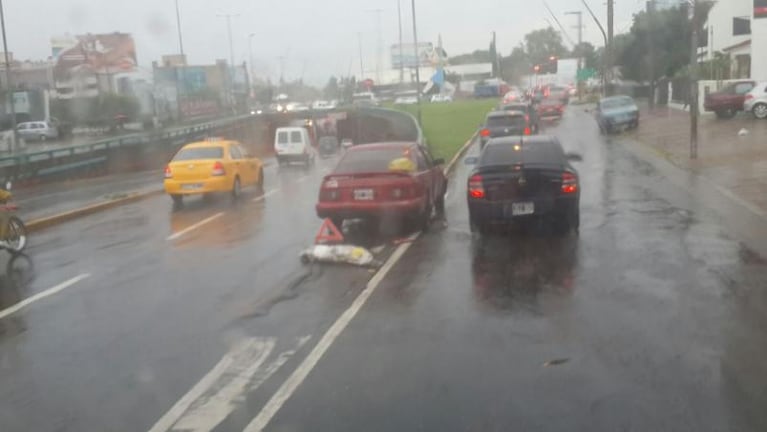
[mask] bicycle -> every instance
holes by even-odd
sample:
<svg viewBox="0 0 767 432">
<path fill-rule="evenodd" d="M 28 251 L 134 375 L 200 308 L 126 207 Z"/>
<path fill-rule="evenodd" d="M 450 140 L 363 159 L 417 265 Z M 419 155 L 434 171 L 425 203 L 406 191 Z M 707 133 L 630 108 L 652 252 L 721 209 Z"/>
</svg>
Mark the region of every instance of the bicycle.
<svg viewBox="0 0 767 432">
<path fill-rule="evenodd" d="M 8 203 L 12 198 L 10 182 L 7 182 L 5 196 L 0 197 L 0 212 L 4 212 L 8 214 L 0 218 L 0 249 L 4 249 L 8 251 L 13 255 L 21 253 L 25 248 L 27 244 L 27 230 L 24 224 L 20 218 L 16 216 L 18 209 L 17 205 Z M 4 218 L 5 222 L 1 223 Z"/>
</svg>

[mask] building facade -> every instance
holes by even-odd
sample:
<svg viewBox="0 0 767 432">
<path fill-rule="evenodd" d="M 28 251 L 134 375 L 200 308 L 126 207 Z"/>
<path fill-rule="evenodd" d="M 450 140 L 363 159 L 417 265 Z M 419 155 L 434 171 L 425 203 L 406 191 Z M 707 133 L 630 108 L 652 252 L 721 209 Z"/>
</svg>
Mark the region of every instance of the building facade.
<svg viewBox="0 0 767 432">
<path fill-rule="evenodd" d="M 763 17 L 759 12 L 760 3 L 764 0 L 729 0 L 716 2 L 709 12 L 705 25 L 705 33 L 701 39 L 699 50 L 699 60 L 704 61 L 713 60 L 717 58 L 728 57 L 730 61 L 729 78 L 734 79 L 746 79 L 767 80 L 767 50 L 767 17 Z"/>
</svg>

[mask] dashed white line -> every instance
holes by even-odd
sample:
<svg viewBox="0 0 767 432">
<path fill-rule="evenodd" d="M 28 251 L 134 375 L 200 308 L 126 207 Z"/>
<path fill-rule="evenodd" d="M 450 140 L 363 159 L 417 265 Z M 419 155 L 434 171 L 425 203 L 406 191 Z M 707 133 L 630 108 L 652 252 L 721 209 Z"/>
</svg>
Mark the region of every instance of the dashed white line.
<svg viewBox="0 0 767 432">
<path fill-rule="evenodd" d="M 167 237 L 167 241 L 173 241 L 194 230 L 203 226 L 224 215 L 224 212 L 219 212 L 205 219 L 190 226 Z"/>
<path fill-rule="evenodd" d="M 10 307 L 0 311 L 0 319 L 2 319 L 17 312 L 22 309 L 37 301 L 55 294 L 65 289 L 70 287 L 78 282 L 92 276 L 88 273 L 84 273 L 59 284 L 49 289 L 32 296 Z"/>
<path fill-rule="evenodd" d="M 358 296 L 351 305 L 332 325 L 313 349 L 298 367 L 282 385 L 266 404 L 260 412 L 245 428 L 244 432 L 261 432 L 301 384 L 335 340 L 343 331 L 363 306 L 387 274 L 400 259 L 413 243 L 413 241 L 400 244 L 384 265 L 368 283 L 366 287 Z M 411 237 L 412 241 L 418 238 L 418 233 Z"/>
<path fill-rule="evenodd" d="M 257 197 L 252 200 L 253 202 L 257 202 L 261 201 L 270 196 L 278 192 L 280 190 L 278 189 L 274 189 L 269 191 L 268 191 Z"/>
</svg>

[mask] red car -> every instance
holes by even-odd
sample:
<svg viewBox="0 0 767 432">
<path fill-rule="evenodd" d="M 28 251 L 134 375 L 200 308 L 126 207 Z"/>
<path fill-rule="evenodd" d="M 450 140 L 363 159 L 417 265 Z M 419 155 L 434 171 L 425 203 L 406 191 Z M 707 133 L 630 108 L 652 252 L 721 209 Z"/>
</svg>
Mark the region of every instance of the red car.
<svg viewBox="0 0 767 432">
<path fill-rule="evenodd" d="M 316 208 L 319 218 L 330 218 L 339 229 L 345 219 L 364 219 L 375 222 L 380 222 L 386 219 L 394 219 L 399 222 L 414 223 L 421 229 L 427 229 L 434 209 L 439 214 L 444 213 L 444 197 L 447 187 L 447 181 L 441 166 L 445 160 L 433 159 L 428 149 L 413 142 L 385 142 L 351 147 L 344 155 L 334 170 L 323 179 Z"/>
<path fill-rule="evenodd" d="M 555 118 L 560 119 L 563 115 L 565 109 L 565 105 L 564 101 L 557 99 L 545 99 L 539 103 L 537 107 L 538 113 L 539 118 L 543 119 L 546 118 Z"/>
<path fill-rule="evenodd" d="M 704 108 L 706 111 L 713 112 L 720 118 L 726 119 L 734 117 L 738 111 L 743 111 L 746 94 L 750 92 L 757 83 L 747 80 L 733 82 L 729 84 L 721 90 L 707 94 L 704 99 Z"/>
</svg>

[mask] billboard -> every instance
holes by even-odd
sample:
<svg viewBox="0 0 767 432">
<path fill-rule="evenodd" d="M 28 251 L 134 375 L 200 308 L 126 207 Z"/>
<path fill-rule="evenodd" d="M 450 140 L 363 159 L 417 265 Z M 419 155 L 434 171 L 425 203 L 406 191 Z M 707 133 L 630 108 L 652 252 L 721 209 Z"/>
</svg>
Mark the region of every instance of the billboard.
<svg viewBox="0 0 767 432">
<path fill-rule="evenodd" d="M 429 42 L 418 43 L 417 51 L 418 53 L 418 58 L 416 59 L 415 50 L 416 52 L 415 45 L 411 43 L 407 44 L 395 44 L 391 46 L 391 64 L 394 69 L 398 68 L 402 66 L 407 67 L 424 66 L 432 66 L 432 57 L 434 50 L 433 44 Z"/>
<path fill-rule="evenodd" d="M 767 18 L 767 0 L 754 0 L 754 18 Z"/>
<path fill-rule="evenodd" d="M 137 64 L 134 40 L 130 34 L 120 33 L 113 33 L 109 34 L 92 34 L 76 36 L 72 41 L 72 45 L 66 48 L 59 46 L 55 70 L 57 74 L 69 75 L 75 72 L 86 72 L 111 74 L 135 71 Z"/>
</svg>

